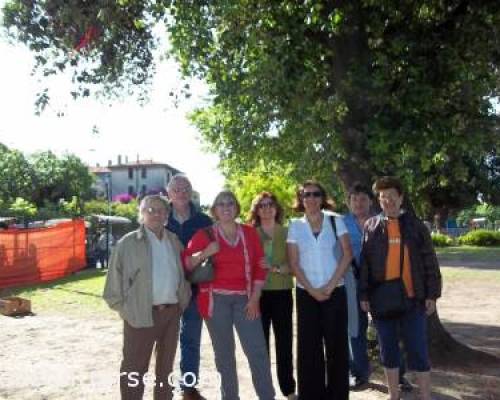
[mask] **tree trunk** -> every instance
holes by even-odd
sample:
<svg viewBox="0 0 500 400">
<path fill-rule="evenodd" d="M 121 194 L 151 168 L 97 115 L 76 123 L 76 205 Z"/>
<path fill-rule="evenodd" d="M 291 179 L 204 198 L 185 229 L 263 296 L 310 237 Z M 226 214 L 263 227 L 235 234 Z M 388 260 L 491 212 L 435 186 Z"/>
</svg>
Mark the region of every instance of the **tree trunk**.
<svg viewBox="0 0 500 400">
<path fill-rule="evenodd" d="M 440 233 L 446 233 L 445 229 L 449 214 L 449 208 L 444 206 L 437 209 L 434 216 L 434 222 L 436 231 Z"/>
<path fill-rule="evenodd" d="M 437 312 L 428 317 L 428 341 L 430 357 L 433 365 L 448 368 L 458 367 L 463 368 L 473 368 L 478 365 L 483 366 L 498 364 L 500 361 L 497 357 L 481 351 L 475 350 L 459 342 L 449 334 L 441 323 L 438 313 Z"/>
</svg>

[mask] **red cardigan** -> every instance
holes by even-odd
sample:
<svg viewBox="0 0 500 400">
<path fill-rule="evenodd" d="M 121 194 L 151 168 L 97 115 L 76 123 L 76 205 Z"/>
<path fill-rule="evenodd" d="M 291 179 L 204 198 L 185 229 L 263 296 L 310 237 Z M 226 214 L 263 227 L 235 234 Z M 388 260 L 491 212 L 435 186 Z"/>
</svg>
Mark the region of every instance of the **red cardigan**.
<svg viewBox="0 0 500 400">
<path fill-rule="evenodd" d="M 219 252 L 213 256 L 214 268 L 214 278 L 212 282 L 199 284 L 199 292 L 197 298 L 198 308 L 201 316 L 205 319 L 211 317 L 213 309 L 213 291 L 232 293 L 239 293 L 244 292 L 249 298 L 253 292 L 255 286 L 263 286 L 265 282 L 267 271 L 264 267 L 264 252 L 256 229 L 250 225 L 238 224 L 243 233 L 244 245 L 240 239 L 235 247 L 230 246 L 220 234 L 217 225 L 212 226 L 213 234 L 219 244 Z M 205 231 L 199 230 L 191 239 L 182 254 L 182 258 L 186 269 L 186 258 L 206 248 L 210 241 Z M 245 267 L 244 244 L 247 250 L 248 258 L 248 272 Z"/>
</svg>

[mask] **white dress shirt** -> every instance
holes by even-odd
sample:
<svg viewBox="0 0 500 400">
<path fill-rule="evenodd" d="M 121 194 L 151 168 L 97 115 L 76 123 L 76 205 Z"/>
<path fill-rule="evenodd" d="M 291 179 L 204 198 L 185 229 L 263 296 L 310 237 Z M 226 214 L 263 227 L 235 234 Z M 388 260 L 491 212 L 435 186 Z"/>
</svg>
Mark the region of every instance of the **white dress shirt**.
<svg viewBox="0 0 500 400">
<path fill-rule="evenodd" d="M 336 242 L 335 236 L 330 219 L 330 215 L 322 211 L 323 217 L 322 227 L 317 239 L 314 235 L 310 225 L 306 219 L 305 215 L 301 218 L 292 219 L 289 225 L 287 242 L 294 244 L 298 247 L 299 261 L 299 265 L 307 279 L 314 288 L 318 288 L 327 284 L 335 273 L 338 263 L 334 255 L 334 249 Z M 347 233 L 346 227 L 341 217 L 335 217 L 337 230 L 337 234 L 339 238 Z M 343 285 L 344 281 L 341 279 L 338 286 Z M 299 287 L 303 288 L 298 282 L 296 283 Z"/>
<path fill-rule="evenodd" d="M 179 271 L 175 263 L 175 253 L 171 243 L 167 240 L 165 234 L 160 241 L 155 234 L 150 230 L 146 228 L 147 237 L 151 245 L 152 257 L 153 302 L 154 305 L 165 304 L 173 304 L 178 303 L 177 291 L 180 281 Z"/>
</svg>

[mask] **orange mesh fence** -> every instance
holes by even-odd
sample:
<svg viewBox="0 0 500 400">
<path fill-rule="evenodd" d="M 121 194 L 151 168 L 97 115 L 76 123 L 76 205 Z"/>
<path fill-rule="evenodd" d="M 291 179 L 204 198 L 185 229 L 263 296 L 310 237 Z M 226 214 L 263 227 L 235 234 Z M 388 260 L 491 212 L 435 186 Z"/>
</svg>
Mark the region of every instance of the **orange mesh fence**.
<svg viewBox="0 0 500 400">
<path fill-rule="evenodd" d="M 0 232 L 0 288 L 13 286 L 33 284 L 57 279 L 68 275 L 85 267 L 86 263 L 85 252 L 85 228 L 83 220 L 66 221 L 52 227 L 31 229 L 8 229 Z"/>
</svg>

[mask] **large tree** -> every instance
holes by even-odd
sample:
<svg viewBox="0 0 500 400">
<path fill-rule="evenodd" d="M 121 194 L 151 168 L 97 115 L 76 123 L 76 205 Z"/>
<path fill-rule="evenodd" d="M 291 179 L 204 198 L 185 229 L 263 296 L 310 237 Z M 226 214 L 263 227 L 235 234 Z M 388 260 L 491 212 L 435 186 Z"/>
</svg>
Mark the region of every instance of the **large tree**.
<svg viewBox="0 0 500 400">
<path fill-rule="evenodd" d="M 41 207 L 47 201 L 51 203 L 57 203 L 62 199 L 71 200 L 74 195 L 80 199 L 89 198 L 91 193 L 91 187 L 94 178 L 90 173 L 87 166 L 77 157 L 71 154 L 58 157 L 50 151 L 44 151 L 31 155 L 30 160 L 34 172 L 33 181 L 32 196 L 31 197 L 34 203 Z"/>
<path fill-rule="evenodd" d="M 10 0 L 4 8 L 5 22 L 13 36 L 24 42 L 37 54 L 38 70 L 47 75 L 73 68 L 75 85 L 74 95 L 88 95 L 94 87 L 131 90 L 148 82 L 155 67 L 152 55 L 156 42 L 153 28 L 156 22 L 165 22 L 170 34 L 172 54 L 177 58 L 185 75 L 203 78 L 211 88 L 211 104 L 197 111 L 193 117 L 207 142 L 221 155 L 226 171 L 247 172 L 261 159 L 293 164 L 295 179 L 315 176 L 330 183 L 335 176 L 346 186 L 356 180 L 369 182 L 377 175 L 390 173 L 402 176 L 418 206 L 431 213 L 449 208 L 451 201 L 471 201 L 492 188 L 478 182 L 492 182 L 487 167 L 499 144 L 498 119 L 492 100 L 498 96 L 500 2 L 493 0 L 313 0 L 296 1 L 148 0 L 87 1 L 83 0 Z M 435 349 L 453 344 L 435 317 Z M 45 91 L 39 99 L 42 106 L 49 100 Z"/>
</svg>

